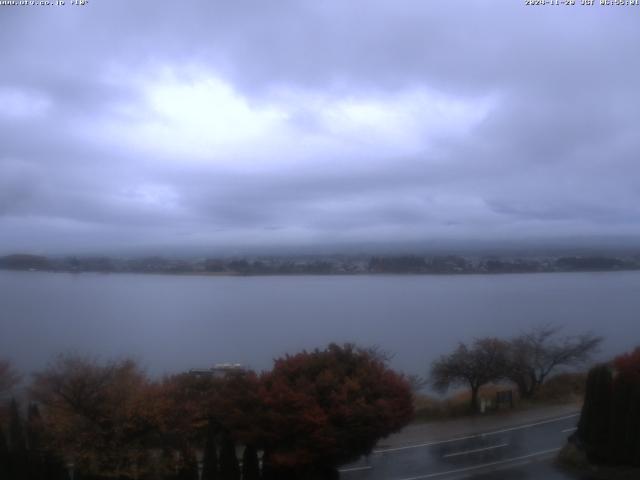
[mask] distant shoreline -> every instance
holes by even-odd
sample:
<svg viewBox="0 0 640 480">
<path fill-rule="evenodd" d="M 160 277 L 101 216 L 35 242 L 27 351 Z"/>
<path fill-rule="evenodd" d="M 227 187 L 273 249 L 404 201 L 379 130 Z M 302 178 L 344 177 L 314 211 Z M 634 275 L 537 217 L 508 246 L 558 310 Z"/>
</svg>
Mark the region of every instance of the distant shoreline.
<svg viewBox="0 0 640 480">
<path fill-rule="evenodd" d="M 102 274 L 117 273 L 240 277 L 317 275 L 322 276 L 389 275 L 486 275 L 505 274 L 615 272 L 640 270 L 640 255 L 612 256 L 537 256 L 533 257 L 452 255 L 438 256 L 402 255 L 373 256 L 369 257 L 337 255 L 332 256 L 280 257 L 246 257 L 226 259 L 214 258 L 181 259 L 158 257 L 124 258 L 100 257 L 71 257 L 57 258 L 25 254 L 15 254 L 0 257 L 0 270 L 13 271 L 64 273 L 98 273 Z"/>
</svg>

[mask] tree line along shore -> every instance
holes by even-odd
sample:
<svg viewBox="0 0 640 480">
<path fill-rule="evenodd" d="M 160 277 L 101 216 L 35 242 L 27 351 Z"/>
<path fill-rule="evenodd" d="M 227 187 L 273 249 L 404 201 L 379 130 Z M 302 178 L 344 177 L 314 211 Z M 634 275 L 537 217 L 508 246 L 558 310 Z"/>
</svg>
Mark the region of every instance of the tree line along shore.
<svg viewBox="0 0 640 480">
<path fill-rule="evenodd" d="M 154 256 L 135 257 L 79 256 L 51 257 L 28 254 L 13 254 L 0 257 L 0 269 L 24 271 L 130 273 L 224 275 L 290 275 L 303 274 L 326 275 L 381 274 L 480 274 L 609 271 L 640 270 L 640 254 L 598 255 L 540 255 L 530 256 L 496 255 L 380 255 L 372 256 L 352 255 L 269 256 L 214 258 L 209 257 L 185 258 Z"/>
</svg>

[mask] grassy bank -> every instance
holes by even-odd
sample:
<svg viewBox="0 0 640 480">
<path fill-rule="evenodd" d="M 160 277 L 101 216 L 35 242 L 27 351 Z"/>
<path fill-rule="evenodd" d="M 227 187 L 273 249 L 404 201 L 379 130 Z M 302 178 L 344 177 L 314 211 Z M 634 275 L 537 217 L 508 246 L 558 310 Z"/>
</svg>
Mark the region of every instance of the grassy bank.
<svg viewBox="0 0 640 480">
<path fill-rule="evenodd" d="M 498 414 L 515 410 L 525 410 L 529 408 L 547 405 L 572 404 L 570 403 L 581 404 L 584 397 L 584 392 L 586 373 L 563 373 L 550 378 L 540 389 L 533 399 L 520 399 L 516 389 L 508 385 L 496 385 L 492 384 L 482 387 L 480 391 L 480 397 L 493 403 L 486 409 L 485 414 Z M 445 420 L 464 417 L 472 415 L 469 408 L 470 400 L 470 391 L 460 391 L 445 398 L 438 398 L 434 396 L 422 394 L 416 394 L 414 399 L 415 413 L 415 422 L 419 423 Z M 507 407 L 495 408 L 496 392 L 513 389 L 514 397 L 514 405 L 513 409 Z"/>
</svg>

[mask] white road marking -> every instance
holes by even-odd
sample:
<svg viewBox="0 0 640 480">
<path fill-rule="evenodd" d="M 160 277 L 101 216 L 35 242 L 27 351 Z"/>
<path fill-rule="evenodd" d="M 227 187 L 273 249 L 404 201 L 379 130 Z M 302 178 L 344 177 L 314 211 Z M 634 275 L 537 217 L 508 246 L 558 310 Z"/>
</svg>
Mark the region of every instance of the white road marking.
<svg viewBox="0 0 640 480">
<path fill-rule="evenodd" d="M 499 448 L 507 447 L 510 444 L 506 443 L 501 444 L 482 448 L 475 449 L 448 454 L 443 456 L 443 458 L 448 458 L 465 455 L 468 454 L 481 452 Z"/>
<path fill-rule="evenodd" d="M 406 450 L 410 449 L 421 448 L 450 443 L 493 435 L 530 428 L 537 426 L 561 421 L 579 416 L 580 412 L 573 414 L 534 423 L 513 427 L 503 429 L 484 433 L 481 433 L 439 441 L 410 445 L 401 447 L 397 447 L 375 450 L 371 454 L 381 454 Z"/>
<path fill-rule="evenodd" d="M 506 464 L 548 454 L 557 452 L 561 449 L 559 448 L 552 449 L 536 452 L 526 455 L 512 458 L 468 467 L 442 472 L 433 473 L 419 476 L 409 477 L 403 478 L 398 480 L 421 480 L 454 474 L 467 472 L 480 469 Z"/>
<path fill-rule="evenodd" d="M 361 471 L 365 470 L 372 469 L 372 466 L 364 466 L 360 467 L 353 467 L 351 468 L 339 469 L 340 474 L 341 473 L 345 473 L 350 472 Z"/>
<path fill-rule="evenodd" d="M 573 428 L 568 428 L 561 431 L 561 433 L 565 433 L 570 432 L 577 430 L 577 427 L 571 427 Z"/>
</svg>

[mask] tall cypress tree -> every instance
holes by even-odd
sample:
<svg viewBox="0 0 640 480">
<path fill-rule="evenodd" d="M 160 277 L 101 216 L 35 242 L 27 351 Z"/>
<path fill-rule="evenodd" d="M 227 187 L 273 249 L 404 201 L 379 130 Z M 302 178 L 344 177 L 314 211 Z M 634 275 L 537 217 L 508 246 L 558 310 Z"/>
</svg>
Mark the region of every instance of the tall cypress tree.
<svg viewBox="0 0 640 480">
<path fill-rule="evenodd" d="M 40 452 L 42 449 L 42 419 L 37 404 L 31 403 L 28 408 L 27 415 L 26 437 L 28 450 L 32 452 Z"/>
<path fill-rule="evenodd" d="M 197 463 L 193 457 L 189 455 L 184 455 L 184 460 L 178 476 L 179 480 L 190 480 L 197 479 Z"/>
<path fill-rule="evenodd" d="M 219 478 L 218 471 L 218 457 L 216 447 L 216 432 L 211 422 L 210 421 L 207 431 L 207 435 L 205 442 L 203 460 L 203 474 L 202 476 L 203 480 L 216 480 Z"/>
<path fill-rule="evenodd" d="M 640 402 L 640 379 L 623 374 L 619 374 L 616 378 L 614 384 L 613 402 L 611 412 L 611 429 L 608 456 L 608 460 L 619 465 L 638 465 L 640 461 L 637 455 L 640 442 L 640 413 L 638 409 Z"/>
<path fill-rule="evenodd" d="M 10 469 L 9 460 L 9 450 L 4 432 L 1 424 L 0 426 L 0 478 L 4 479 L 9 477 L 9 467 Z"/>
<path fill-rule="evenodd" d="M 26 478 L 27 474 L 26 470 L 27 466 L 26 457 L 26 444 L 22 421 L 19 410 L 18 404 L 14 398 L 10 403 L 9 438 L 10 462 L 10 470 L 11 474 L 10 478 L 13 480 L 20 480 Z"/>
<path fill-rule="evenodd" d="M 633 395 L 634 395 L 633 404 L 635 407 L 633 410 L 632 416 L 629 422 L 629 428 L 634 432 L 635 436 L 632 452 L 632 465 L 640 468 L 640 412 L 637 406 L 640 405 L 640 382 L 635 384 Z"/>
<path fill-rule="evenodd" d="M 42 443 L 42 419 L 40 415 L 39 409 L 36 404 L 31 403 L 28 408 L 27 416 L 26 437 L 28 451 L 27 460 L 30 480 L 39 480 L 44 478 L 45 472 L 45 454 Z"/>
<path fill-rule="evenodd" d="M 630 395 L 629 409 L 627 419 L 627 428 L 629 444 L 628 451 L 628 464 L 635 466 L 640 466 L 640 409 L 638 408 L 640 405 L 640 382 L 637 381 L 632 384 Z"/>
<path fill-rule="evenodd" d="M 9 427 L 10 447 L 10 451 L 13 453 L 24 453 L 26 450 L 26 444 L 22 421 L 20 416 L 18 404 L 15 399 L 12 399 L 10 405 L 10 423 Z"/>
<path fill-rule="evenodd" d="M 256 448 L 250 445 L 245 447 L 243 455 L 242 474 L 242 480 L 260 480 L 260 473 L 258 457 Z"/>
<path fill-rule="evenodd" d="M 269 449 L 265 449 L 263 454 L 262 461 L 262 467 L 261 476 L 262 480 L 275 480 L 276 476 L 273 468 L 271 464 L 270 457 L 271 456 L 268 450 Z"/>
<path fill-rule="evenodd" d="M 612 391 L 612 375 L 611 368 L 606 365 L 600 365 L 590 369 L 587 379 L 585 399 L 578 428 L 578 435 L 584 444 L 590 460 L 597 462 L 606 460 L 609 443 L 611 419 Z"/>
<path fill-rule="evenodd" d="M 616 464 L 623 464 L 627 463 L 628 457 L 628 451 L 630 447 L 628 436 L 628 426 L 627 419 L 630 408 L 631 396 L 631 389 L 632 385 L 624 378 L 618 376 L 614 384 L 613 397 L 610 418 L 610 428 L 609 441 L 607 444 L 607 460 L 614 462 Z"/>
<path fill-rule="evenodd" d="M 227 433 L 223 436 L 220 457 L 220 474 L 219 478 L 222 480 L 240 480 L 240 471 L 235 449 L 235 445 L 230 435 Z"/>
</svg>

